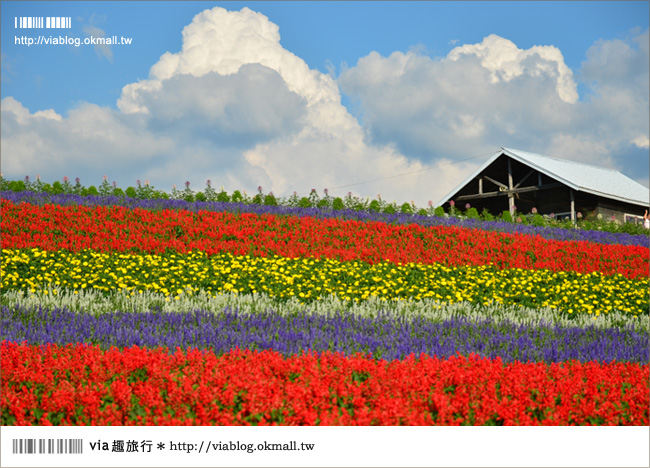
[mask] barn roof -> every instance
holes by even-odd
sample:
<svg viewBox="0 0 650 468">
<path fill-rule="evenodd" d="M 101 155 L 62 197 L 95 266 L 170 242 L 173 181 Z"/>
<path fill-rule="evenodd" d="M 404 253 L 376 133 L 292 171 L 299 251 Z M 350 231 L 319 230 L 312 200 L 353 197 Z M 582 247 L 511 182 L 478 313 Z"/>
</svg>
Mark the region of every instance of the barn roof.
<svg viewBox="0 0 650 468">
<path fill-rule="evenodd" d="M 502 147 L 476 171 L 441 200 L 438 205 L 444 204 L 456 193 L 489 166 L 500 156 L 504 154 L 524 164 L 529 166 L 577 191 L 584 192 L 611 199 L 644 206 L 648 206 L 650 199 L 650 190 L 629 178 L 618 171 L 573 161 L 555 158 L 519 150 Z"/>
</svg>

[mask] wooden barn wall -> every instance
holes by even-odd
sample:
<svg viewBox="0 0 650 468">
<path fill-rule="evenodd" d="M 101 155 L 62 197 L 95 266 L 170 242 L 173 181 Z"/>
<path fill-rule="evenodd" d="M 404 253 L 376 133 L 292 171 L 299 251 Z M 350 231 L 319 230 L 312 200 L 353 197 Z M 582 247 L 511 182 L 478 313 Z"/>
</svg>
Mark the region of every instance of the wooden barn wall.
<svg viewBox="0 0 650 468">
<path fill-rule="evenodd" d="M 529 213 L 535 207 L 540 214 L 558 214 L 570 212 L 571 206 L 570 189 L 566 186 L 558 188 L 520 193 L 515 195 L 515 205 L 518 212 Z M 595 219 L 600 213 L 604 219 L 610 219 L 613 215 L 618 222 L 623 222 L 625 213 L 642 216 L 645 208 L 630 204 L 617 201 L 582 192 L 574 191 L 575 211 L 581 213 L 584 218 Z M 455 197 L 466 195 L 479 194 L 479 178 L 485 175 L 505 184 L 508 182 L 507 159 L 504 154 L 474 179 L 456 193 Z M 467 204 L 481 212 L 485 208 L 495 216 L 508 210 L 508 195 L 504 193 L 493 197 L 455 201 L 457 209 L 464 211 Z M 521 187 L 537 185 L 541 176 L 542 185 L 554 183 L 558 181 L 536 171 L 522 183 Z M 516 185 L 532 168 L 513 160 L 512 164 L 513 176 L 513 184 Z M 483 192 L 493 192 L 498 190 L 498 186 L 484 178 L 483 183 Z M 449 209 L 449 203 L 445 203 L 444 208 Z"/>
</svg>

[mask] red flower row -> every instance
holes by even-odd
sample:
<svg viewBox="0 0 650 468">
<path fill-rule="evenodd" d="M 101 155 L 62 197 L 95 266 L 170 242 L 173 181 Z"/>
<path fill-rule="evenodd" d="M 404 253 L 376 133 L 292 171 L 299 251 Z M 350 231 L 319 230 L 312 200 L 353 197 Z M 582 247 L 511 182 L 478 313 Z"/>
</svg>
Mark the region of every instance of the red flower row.
<svg viewBox="0 0 650 468">
<path fill-rule="evenodd" d="M 64 249 L 75 251 L 89 248 L 101 251 L 162 253 L 167 249 L 185 252 L 195 249 L 211 254 L 225 252 L 240 255 L 264 256 L 271 254 L 294 258 L 323 257 L 344 261 L 359 260 L 371 263 L 387 260 L 397 263 L 440 263 L 450 266 L 494 264 L 501 268 L 546 269 L 554 271 L 600 272 L 607 275 L 619 273 L 628 278 L 647 277 L 649 273 L 648 249 L 640 246 L 607 245 L 580 241 L 556 241 L 530 236 L 453 227 L 428 227 L 333 219 L 322 220 L 306 217 L 224 213 L 220 212 L 169 210 L 156 211 L 118 207 L 98 207 L 16 204 L 2 199 L 2 248 L 24 248 L 39 247 L 50 251 Z"/>
<path fill-rule="evenodd" d="M 232 351 L 222 356 L 195 350 L 170 354 L 163 349 L 151 350 L 137 348 L 102 350 L 95 346 L 77 345 L 41 347 L 3 342 L 1 362 L 3 371 L 0 402 L 3 425 L 57 424 L 74 425 L 235 425 L 262 424 L 305 425 L 491 425 L 647 425 L 649 420 L 649 366 L 625 363 L 608 364 L 569 362 L 560 364 L 520 363 L 508 364 L 475 356 L 444 359 L 426 356 L 391 362 L 377 361 L 363 356 L 347 357 L 330 353 L 283 357 L 275 352 Z"/>
</svg>

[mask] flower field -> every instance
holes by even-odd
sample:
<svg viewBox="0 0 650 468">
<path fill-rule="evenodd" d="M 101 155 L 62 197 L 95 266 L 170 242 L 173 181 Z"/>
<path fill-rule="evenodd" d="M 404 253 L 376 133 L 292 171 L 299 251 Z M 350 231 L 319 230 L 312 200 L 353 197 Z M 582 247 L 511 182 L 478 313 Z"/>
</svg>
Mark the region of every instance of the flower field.
<svg viewBox="0 0 650 468">
<path fill-rule="evenodd" d="M 386 216 L 311 208 L 247 207 L 234 203 L 137 200 L 107 196 L 74 197 L 2 192 L 2 373 L 0 413 L 2 425 L 209 425 L 214 424 L 401 425 L 647 425 L 650 418 L 649 252 L 647 235 L 570 233 L 529 226 L 524 230 L 487 223 L 449 223 L 432 216 L 402 215 Z"/>
</svg>

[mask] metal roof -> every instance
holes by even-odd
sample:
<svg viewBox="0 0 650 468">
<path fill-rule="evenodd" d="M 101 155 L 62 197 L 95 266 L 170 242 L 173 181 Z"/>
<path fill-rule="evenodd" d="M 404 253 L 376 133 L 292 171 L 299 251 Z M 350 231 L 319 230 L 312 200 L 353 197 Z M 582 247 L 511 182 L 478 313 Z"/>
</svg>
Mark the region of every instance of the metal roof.
<svg viewBox="0 0 650 468">
<path fill-rule="evenodd" d="M 458 191 L 477 176 L 503 154 L 531 167 L 577 191 L 589 193 L 611 199 L 644 206 L 648 206 L 650 199 L 650 190 L 629 178 L 618 171 L 568 160 L 560 159 L 514 149 L 502 148 L 476 171 L 441 200 L 438 205 L 444 204 Z"/>
</svg>

